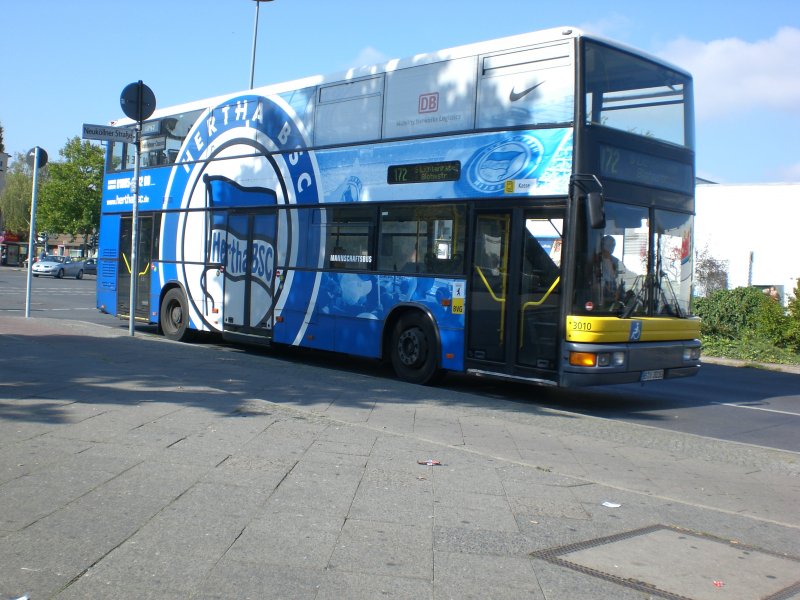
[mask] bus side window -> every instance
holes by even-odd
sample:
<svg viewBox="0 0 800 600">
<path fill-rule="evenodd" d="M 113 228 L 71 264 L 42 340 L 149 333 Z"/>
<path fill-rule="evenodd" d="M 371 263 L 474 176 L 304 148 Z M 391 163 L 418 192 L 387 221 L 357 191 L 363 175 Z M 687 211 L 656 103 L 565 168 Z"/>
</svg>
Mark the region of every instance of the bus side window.
<svg viewBox="0 0 800 600">
<path fill-rule="evenodd" d="M 434 274 L 463 274 L 465 209 L 463 205 L 434 205 L 422 207 L 390 207 L 381 210 L 381 247 L 379 253 L 378 270 L 403 273 Z"/>
<path fill-rule="evenodd" d="M 351 206 L 327 209 L 326 227 L 327 231 L 326 240 L 326 266 L 333 269 L 356 270 L 371 270 L 374 266 L 374 259 L 372 255 L 372 250 L 374 246 L 375 224 L 375 209 L 371 207 Z"/>
</svg>

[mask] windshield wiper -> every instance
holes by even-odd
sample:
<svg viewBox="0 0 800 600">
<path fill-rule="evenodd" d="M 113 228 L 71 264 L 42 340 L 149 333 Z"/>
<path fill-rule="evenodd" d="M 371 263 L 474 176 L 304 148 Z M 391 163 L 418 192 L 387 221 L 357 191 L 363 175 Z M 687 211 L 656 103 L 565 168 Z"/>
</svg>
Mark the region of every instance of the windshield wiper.
<svg viewBox="0 0 800 600">
<path fill-rule="evenodd" d="M 660 294 L 662 299 L 664 300 L 663 307 L 666 307 L 668 314 L 673 313 L 680 318 L 684 317 L 676 294 L 669 278 L 665 272 L 660 271 L 659 276 L 656 282 L 657 290 Z M 666 279 L 668 295 L 661 283 Z"/>
<path fill-rule="evenodd" d="M 621 318 L 626 319 L 630 317 L 632 313 L 642 306 L 644 306 L 644 300 L 646 292 L 648 276 L 638 275 L 626 296 L 623 308 L 620 314 Z"/>
</svg>

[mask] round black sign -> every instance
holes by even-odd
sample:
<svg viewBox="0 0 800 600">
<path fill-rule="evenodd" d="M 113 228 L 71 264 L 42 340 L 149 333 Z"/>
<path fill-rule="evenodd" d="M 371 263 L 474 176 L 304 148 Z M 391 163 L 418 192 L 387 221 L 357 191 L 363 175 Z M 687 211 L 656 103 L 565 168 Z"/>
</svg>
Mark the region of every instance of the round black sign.
<svg viewBox="0 0 800 600">
<path fill-rule="evenodd" d="M 120 105 L 125 115 L 130 118 L 137 121 L 142 121 L 150 117 L 156 109 L 156 100 L 153 91 L 145 84 L 140 80 L 126 86 L 122 92 L 120 98 Z"/>
<path fill-rule="evenodd" d="M 38 147 L 38 161 L 37 168 L 42 168 L 47 164 L 48 160 L 48 156 L 46 151 L 42 148 Z M 31 169 L 33 169 L 35 160 L 37 147 L 35 147 L 27 152 L 26 159 L 27 163 Z"/>
</svg>

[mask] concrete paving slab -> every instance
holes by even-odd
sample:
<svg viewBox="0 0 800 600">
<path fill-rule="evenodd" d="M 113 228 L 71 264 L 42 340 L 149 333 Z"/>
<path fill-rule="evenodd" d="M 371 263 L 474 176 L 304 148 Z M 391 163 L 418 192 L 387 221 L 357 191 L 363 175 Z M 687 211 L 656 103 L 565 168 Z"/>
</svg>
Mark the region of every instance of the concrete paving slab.
<svg viewBox="0 0 800 600">
<path fill-rule="evenodd" d="M 74 469 L 67 471 L 67 477 L 58 465 L 52 465 L 5 483 L 0 489 L 0 504 L 3 508 L 0 518 L 0 529 L 9 530 L 20 530 L 54 512 L 113 478 L 117 473 L 109 471 L 92 469 Z"/>
<path fill-rule="evenodd" d="M 288 567 L 284 565 L 258 565 L 258 568 L 253 568 L 253 563 L 247 562 L 242 563 L 225 558 L 218 563 L 203 581 L 199 582 L 191 596 L 192 600 L 229 600 L 233 598 L 244 600 L 259 600 L 263 598 L 278 598 L 288 600 L 307 600 L 315 597 L 324 579 L 324 572 L 301 567 Z"/>
<path fill-rule="evenodd" d="M 437 488 L 434 494 L 435 501 L 434 506 L 435 521 L 437 526 L 446 527 L 473 528 L 485 531 L 494 531 L 514 533 L 519 531 L 506 497 L 488 494 L 482 494 L 471 492 L 463 492 L 459 494 L 441 493 Z"/>
<path fill-rule="evenodd" d="M 424 479 L 416 479 L 400 484 L 384 481 L 366 481 L 362 479 L 348 512 L 348 518 L 366 521 L 380 521 L 415 526 L 429 526 L 434 516 L 434 499 L 431 483 Z"/>
<path fill-rule="evenodd" d="M 530 561 L 519 557 L 482 555 L 441 551 L 437 550 L 434 554 L 435 585 L 434 586 L 435 598 L 482 599 L 489 593 L 492 599 L 515 600 L 520 598 L 545 599 Z"/>
<path fill-rule="evenodd" d="M 433 586 L 429 580 L 418 578 L 392 577 L 358 573 L 348 573 L 340 571 L 326 571 L 314 600 L 340 600 L 344 598 L 351 600 L 373 600 L 377 598 L 391 598 L 395 600 L 433 600 Z"/>
<path fill-rule="evenodd" d="M 527 557 L 532 547 L 531 538 L 519 532 L 505 532 L 494 530 L 484 530 L 476 528 L 454 527 L 444 527 L 434 525 L 434 551 L 482 555 Z"/>
<path fill-rule="evenodd" d="M 296 511 L 286 513 L 276 512 L 261 516 L 250 522 L 226 553 L 226 559 L 241 563 L 253 563 L 269 565 L 283 565 L 301 567 L 321 571 L 326 568 L 335 547 L 344 522 L 344 517 L 333 517 L 312 512 L 305 514 Z"/>
<path fill-rule="evenodd" d="M 338 571 L 372 574 L 406 578 L 416 577 L 431 580 L 433 573 L 433 542 L 432 527 L 411 526 L 394 523 L 368 521 L 346 520 L 329 563 L 329 568 Z"/>
</svg>

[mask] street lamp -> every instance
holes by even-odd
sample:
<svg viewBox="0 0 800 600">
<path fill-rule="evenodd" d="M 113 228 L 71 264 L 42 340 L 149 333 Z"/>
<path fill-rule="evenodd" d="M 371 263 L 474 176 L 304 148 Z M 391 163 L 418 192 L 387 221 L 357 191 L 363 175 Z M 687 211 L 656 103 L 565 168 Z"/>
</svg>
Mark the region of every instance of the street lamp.
<svg viewBox="0 0 800 600">
<path fill-rule="evenodd" d="M 275 0 L 253 0 L 256 4 L 256 13 L 255 17 L 252 50 L 252 54 L 250 76 L 250 89 L 253 89 L 254 85 L 254 73 L 256 53 L 257 35 L 258 30 L 259 10 L 261 2 L 270 2 Z"/>
</svg>

